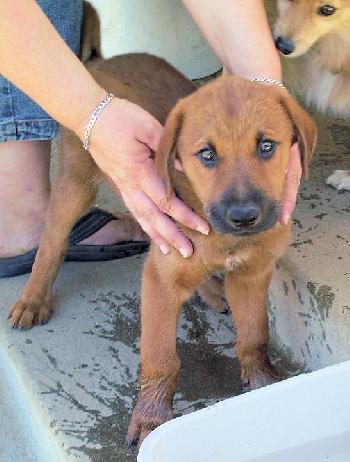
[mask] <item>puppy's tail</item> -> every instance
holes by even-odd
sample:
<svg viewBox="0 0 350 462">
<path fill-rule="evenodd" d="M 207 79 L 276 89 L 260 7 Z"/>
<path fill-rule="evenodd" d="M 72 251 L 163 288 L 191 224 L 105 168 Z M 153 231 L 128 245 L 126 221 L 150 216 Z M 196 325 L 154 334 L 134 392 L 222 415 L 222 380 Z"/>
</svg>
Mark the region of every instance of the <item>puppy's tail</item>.
<svg viewBox="0 0 350 462">
<path fill-rule="evenodd" d="M 83 21 L 81 33 L 80 56 L 81 61 L 85 63 L 94 59 L 102 57 L 101 46 L 100 26 L 100 22 L 99 17 L 96 11 L 91 4 L 84 0 L 83 5 Z"/>
</svg>

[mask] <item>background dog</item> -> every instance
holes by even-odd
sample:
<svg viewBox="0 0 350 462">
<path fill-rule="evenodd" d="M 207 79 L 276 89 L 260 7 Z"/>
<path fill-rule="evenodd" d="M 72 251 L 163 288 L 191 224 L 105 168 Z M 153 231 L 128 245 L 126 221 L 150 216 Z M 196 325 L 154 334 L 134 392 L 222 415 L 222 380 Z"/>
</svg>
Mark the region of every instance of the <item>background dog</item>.
<svg viewBox="0 0 350 462">
<path fill-rule="evenodd" d="M 350 116 L 350 0 L 333 0 L 329 1 L 321 0 L 277 0 L 278 16 L 274 30 L 277 48 L 287 57 L 298 57 L 305 54 L 304 65 L 304 72 L 299 77 L 302 81 L 302 89 L 308 103 L 312 104 L 319 110 L 323 112 L 328 111 L 337 116 Z M 350 171 L 337 170 L 327 179 L 327 183 L 333 186 L 339 190 L 344 189 L 350 190 Z"/>
</svg>

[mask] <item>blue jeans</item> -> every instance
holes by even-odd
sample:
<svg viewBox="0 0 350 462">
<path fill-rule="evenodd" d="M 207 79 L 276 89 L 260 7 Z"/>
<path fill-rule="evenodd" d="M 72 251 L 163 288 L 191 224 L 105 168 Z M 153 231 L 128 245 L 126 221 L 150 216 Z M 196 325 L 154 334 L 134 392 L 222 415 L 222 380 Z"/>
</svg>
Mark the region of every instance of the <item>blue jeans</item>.
<svg viewBox="0 0 350 462">
<path fill-rule="evenodd" d="M 0 74 L 0 142 L 15 140 L 50 140 L 54 138 L 58 135 L 58 123 L 55 121 L 43 110 L 27 96 L 2 76 Z M 71 49 L 77 54 L 79 53 L 83 0 L 37 0 L 37 2 L 53 24 L 59 33 Z M 59 70 L 57 70 L 57 83 L 59 86 Z"/>
</svg>

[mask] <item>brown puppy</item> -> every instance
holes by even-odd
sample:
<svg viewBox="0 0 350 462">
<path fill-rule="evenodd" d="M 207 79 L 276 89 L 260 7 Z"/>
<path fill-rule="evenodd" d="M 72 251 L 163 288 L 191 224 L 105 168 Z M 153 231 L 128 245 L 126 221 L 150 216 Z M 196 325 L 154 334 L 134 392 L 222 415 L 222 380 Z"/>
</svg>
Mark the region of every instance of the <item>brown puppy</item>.
<svg viewBox="0 0 350 462">
<path fill-rule="evenodd" d="M 166 125 L 156 157 L 158 168 L 167 184 L 169 195 L 175 190 L 184 201 L 211 223 L 212 231 L 207 237 L 183 228 L 193 242 L 196 251 L 190 259 L 184 260 L 176 251 L 164 257 L 156 246 L 152 247 L 143 273 L 142 303 L 141 394 L 134 413 L 128 436 L 129 442 L 143 439 L 153 428 L 171 417 L 172 401 L 180 365 L 176 352 L 176 326 L 181 306 L 209 272 L 224 268 L 226 296 L 230 304 L 237 327 L 237 352 L 242 368 L 242 376 L 254 389 L 278 379 L 267 357 L 268 327 L 266 300 L 275 260 L 282 254 L 289 239 L 290 229 L 277 223 L 291 144 L 299 140 L 305 175 L 315 145 L 316 129 L 312 120 L 285 91 L 276 86 L 254 83 L 234 77 L 222 77 L 196 91 L 192 84 L 163 60 L 147 55 L 133 54 L 93 62 L 90 66 L 91 73 L 107 91 L 140 105 Z M 20 298 L 10 312 L 10 325 L 29 328 L 36 322 L 47 322 L 50 317 L 52 287 L 68 244 L 68 236 L 77 218 L 88 209 L 94 199 L 97 188 L 103 177 L 92 159 L 82 148 L 80 140 L 69 131 L 63 129 L 59 151 L 59 167 L 53 188 L 46 227 L 32 273 Z M 174 170 L 175 158 L 181 163 L 183 171 Z"/>
<path fill-rule="evenodd" d="M 189 205 L 211 223 L 212 231 L 208 237 L 198 235 L 190 230 L 183 230 L 193 241 L 195 252 L 190 259 L 184 260 L 175 252 L 164 258 L 156 247 L 152 246 L 144 269 L 142 285 L 141 392 L 133 414 L 127 437 L 128 444 L 140 443 L 151 430 L 172 417 L 172 402 L 181 363 L 176 353 L 176 329 L 181 306 L 207 274 L 220 268 L 224 269 L 226 296 L 231 308 L 237 329 L 237 355 L 240 361 L 242 378 L 253 388 L 265 386 L 278 378 L 267 357 L 268 331 L 268 319 L 266 305 L 269 286 L 275 262 L 282 254 L 289 240 L 290 228 L 281 226 L 278 221 L 285 175 L 292 141 L 299 140 L 305 175 L 316 143 L 316 128 L 314 123 L 286 92 L 276 86 L 253 83 L 234 77 L 221 77 L 179 102 L 170 114 L 156 159 L 159 169 L 168 185 L 169 195 L 174 190 Z M 183 172 L 174 169 L 175 158 L 182 164 Z"/>
</svg>

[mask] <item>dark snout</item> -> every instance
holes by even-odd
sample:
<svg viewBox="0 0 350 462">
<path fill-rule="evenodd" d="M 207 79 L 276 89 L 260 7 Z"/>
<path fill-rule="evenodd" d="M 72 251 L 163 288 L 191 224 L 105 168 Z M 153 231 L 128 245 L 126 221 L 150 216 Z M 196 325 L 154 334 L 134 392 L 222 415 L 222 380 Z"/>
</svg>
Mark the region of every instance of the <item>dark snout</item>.
<svg viewBox="0 0 350 462">
<path fill-rule="evenodd" d="M 284 38 L 285 37 L 280 36 L 276 38 L 275 43 L 278 50 L 285 55 L 290 55 L 295 50 L 295 46 L 292 40 Z"/>
<path fill-rule="evenodd" d="M 208 211 L 208 219 L 212 227 L 222 234 L 232 234 L 240 236 L 246 236 L 253 235 L 271 228 L 275 225 L 278 219 L 279 211 L 279 207 L 277 201 L 272 200 L 263 192 L 259 190 L 251 188 L 246 193 L 238 195 L 232 190 L 226 192 L 220 200 L 212 204 Z"/>
<path fill-rule="evenodd" d="M 251 202 L 236 201 L 229 206 L 226 212 L 226 217 L 227 221 L 231 224 L 231 226 L 237 229 L 241 229 L 250 228 L 254 227 L 257 223 L 261 214 L 261 210 L 257 205 Z"/>
</svg>

